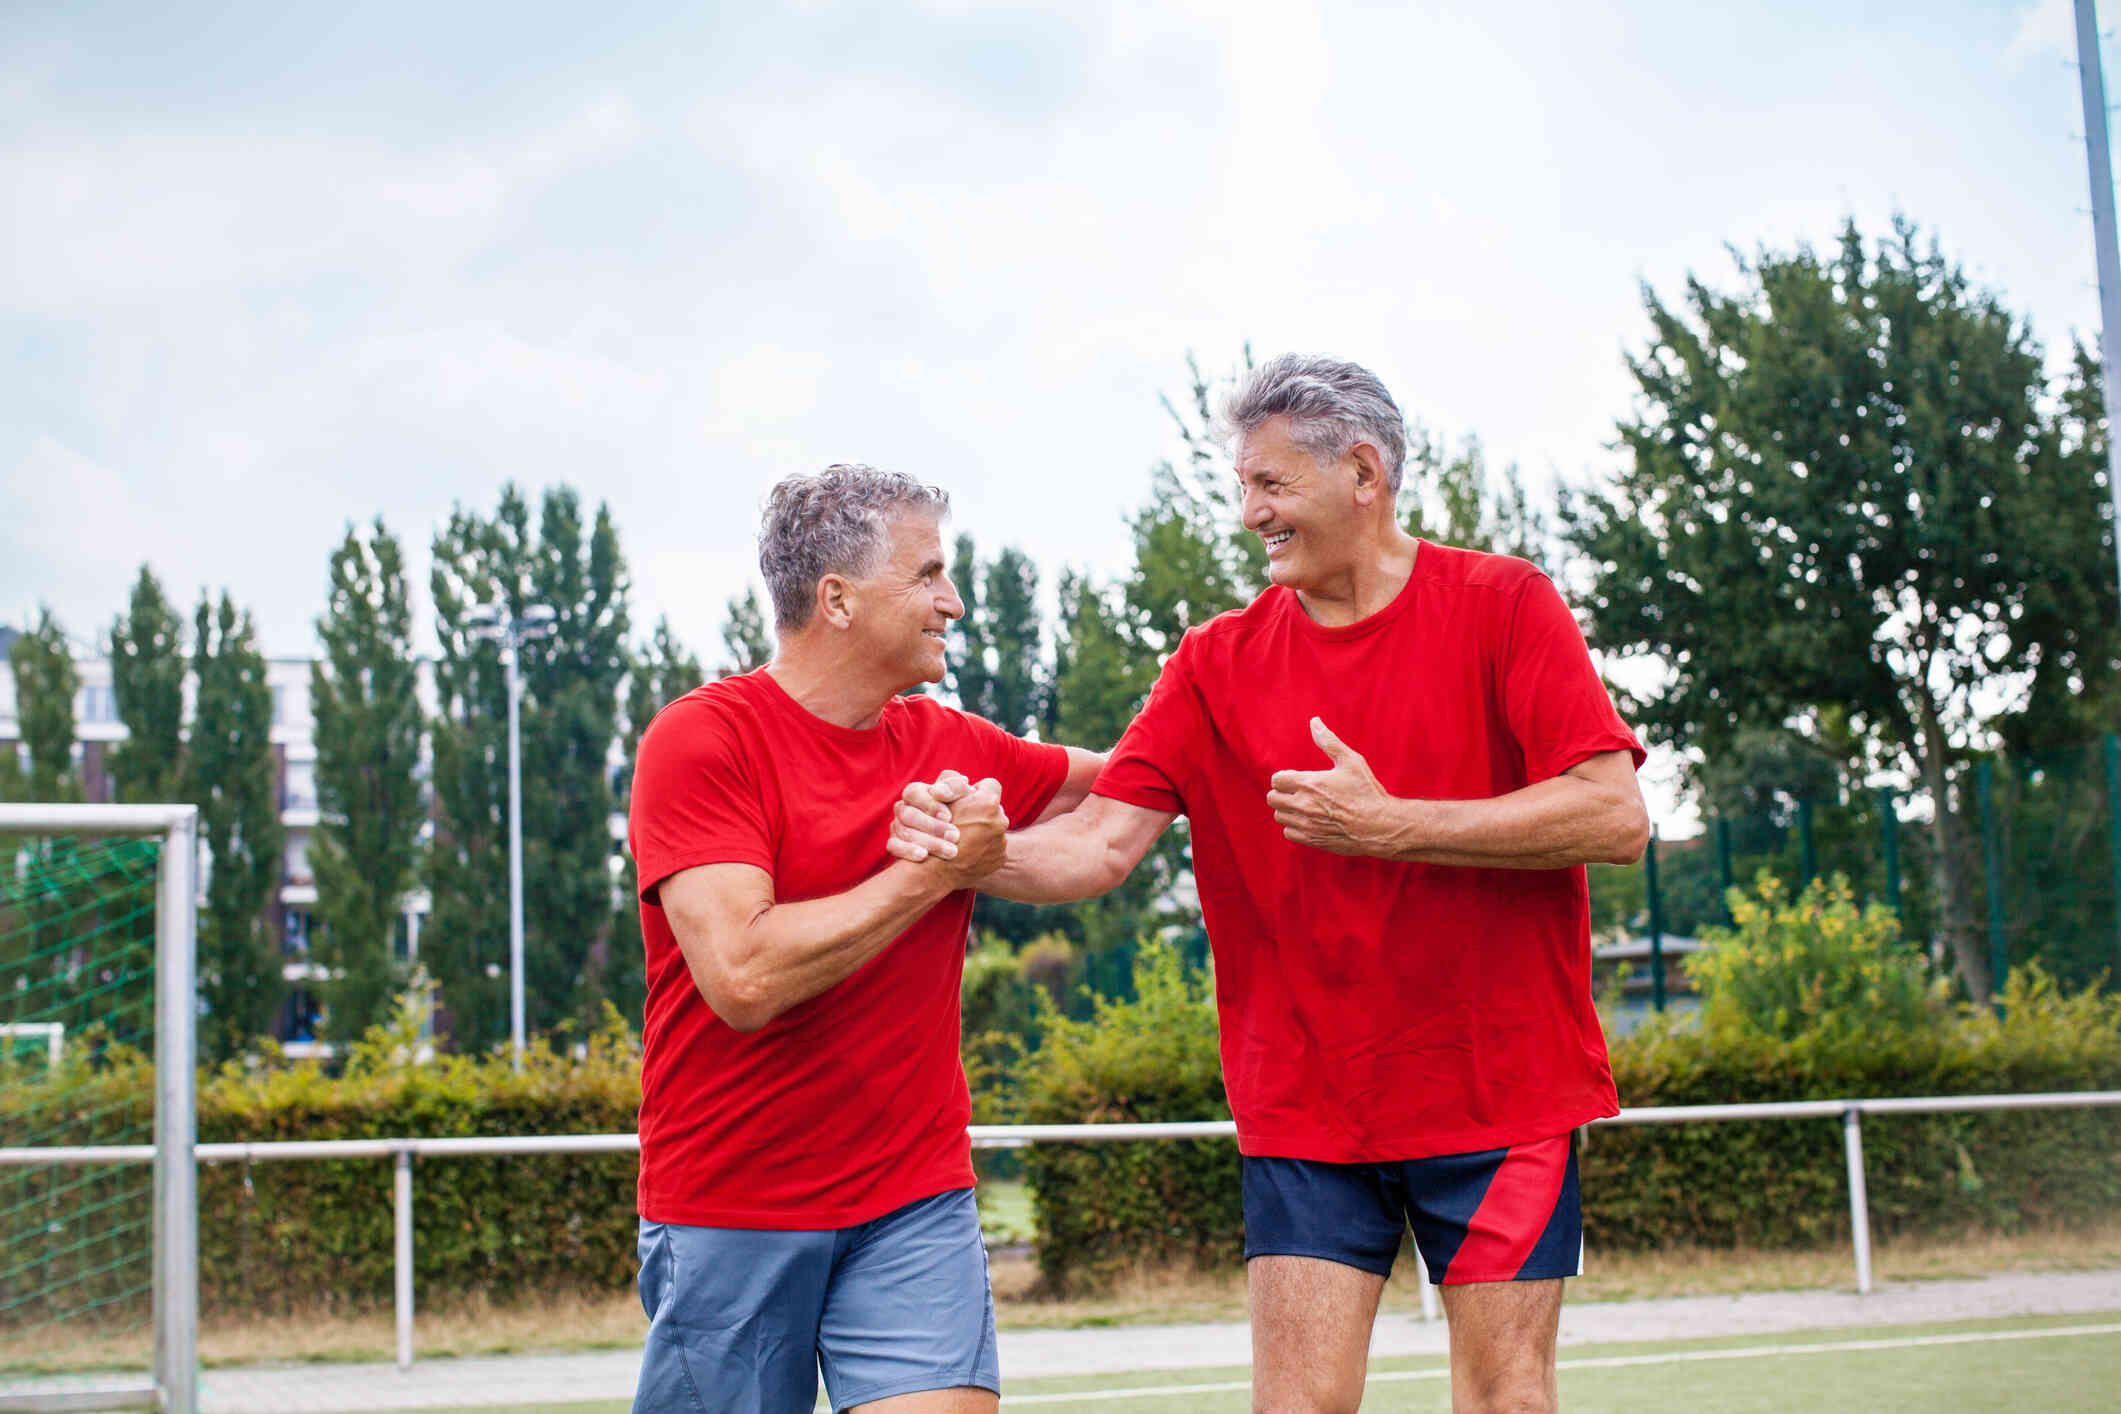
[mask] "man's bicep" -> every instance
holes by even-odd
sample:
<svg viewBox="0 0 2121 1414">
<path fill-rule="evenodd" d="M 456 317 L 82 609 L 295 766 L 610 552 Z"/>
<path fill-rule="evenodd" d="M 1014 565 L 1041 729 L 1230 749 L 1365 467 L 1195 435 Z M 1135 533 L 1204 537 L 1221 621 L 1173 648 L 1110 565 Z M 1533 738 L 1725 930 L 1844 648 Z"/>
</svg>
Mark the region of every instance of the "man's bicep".
<svg viewBox="0 0 2121 1414">
<path fill-rule="evenodd" d="M 1137 865 L 1164 830 L 1176 819 L 1177 812 L 1162 811 L 1124 801 L 1112 796 L 1092 795 L 1072 816 L 1081 820 L 1083 828 L 1094 833 L 1104 844 L 1108 857 L 1115 859 L 1123 866 L 1123 872 L 1130 871 Z"/>
<path fill-rule="evenodd" d="M 1562 773 L 1610 790 L 1626 792 L 1639 791 L 1633 755 L 1627 749 L 1595 753 Z"/>
<path fill-rule="evenodd" d="M 697 974 L 702 964 L 716 965 L 727 963 L 726 953 L 745 927 L 774 903 L 773 878 L 764 870 L 749 864 L 719 863 L 686 868 L 659 882 L 655 892 L 680 946 Z"/>
<path fill-rule="evenodd" d="M 1041 824 L 1077 809 L 1089 796 L 1090 790 L 1107 759 L 1105 754 L 1067 746 L 1068 760 L 1067 772 L 1060 786 L 1044 809 L 1030 824 Z"/>
</svg>

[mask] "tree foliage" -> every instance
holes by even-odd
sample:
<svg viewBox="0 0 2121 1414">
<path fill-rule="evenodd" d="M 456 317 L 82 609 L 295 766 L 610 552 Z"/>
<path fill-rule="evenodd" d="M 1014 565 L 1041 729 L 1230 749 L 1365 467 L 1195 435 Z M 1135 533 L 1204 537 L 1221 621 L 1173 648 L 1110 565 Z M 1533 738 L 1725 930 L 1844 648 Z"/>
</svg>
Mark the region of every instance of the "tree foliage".
<svg viewBox="0 0 2121 1414">
<path fill-rule="evenodd" d="M 477 605 L 493 605 L 517 620 L 534 604 L 553 610 L 552 632 L 521 645 L 521 766 L 524 851 L 526 1027 L 540 1030 L 594 1008 L 597 969 L 589 964 L 612 923 L 615 855 L 608 825 L 614 802 L 608 759 L 617 735 L 620 683 L 626 675 L 629 580 L 618 536 L 606 507 L 585 523 L 579 493 L 562 485 L 545 491 L 534 531 L 530 504 L 518 488 L 509 486 L 490 520 L 458 507 L 435 543 L 433 587 L 441 652 L 436 673 L 440 710 L 434 734 L 439 831 L 430 869 L 434 893 L 432 961 L 459 1047 L 482 1048 L 508 1035 L 507 695 L 499 646 L 474 633 L 466 615 Z"/>
<path fill-rule="evenodd" d="M 1803 247 L 1740 261 L 1741 289 L 1727 294 L 1690 279 L 1679 311 L 1644 290 L 1652 338 L 1631 364 L 1639 407 L 1619 428 L 1626 463 L 1614 482 L 1563 508 L 1567 539 L 1591 561 L 1593 637 L 1610 652 L 1654 655 L 1667 670 L 1662 687 L 1630 705 L 1651 737 L 1715 757 L 1747 727 L 1790 725 L 1815 737 L 1830 712 L 1868 768 L 1899 768 L 1921 783 L 1935 809 L 1940 928 L 1970 993 L 1985 999 L 1991 984 L 1973 913 L 1972 863 L 1961 788 L 1969 754 L 1993 742 L 1999 715 L 2028 706 L 2065 657 L 2085 666 L 2082 614 L 2102 602 L 2101 497 L 2089 441 L 2052 408 L 2040 352 L 2022 325 L 1902 219 L 1891 237 L 1868 246 L 1852 223 L 1828 255 Z"/>
<path fill-rule="evenodd" d="M 724 678 L 752 671 L 765 666 L 772 656 L 772 645 L 763 608 L 755 587 L 748 587 L 743 596 L 729 599 L 721 632 L 724 655 L 715 675 Z"/>
<path fill-rule="evenodd" d="M 132 590 L 127 612 L 116 620 L 110 634 L 111 671 L 117 712 L 128 737 L 113 747 L 109 761 L 118 799 L 132 804 L 178 801 L 183 777 L 183 703 L 186 662 L 183 615 L 169 600 L 150 568 L 143 563 Z"/>
<path fill-rule="evenodd" d="M 198 686 L 184 794 L 200 806 L 200 836 L 209 858 L 206 894 L 198 930 L 199 987 L 204 1004 L 198 1039 L 201 1059 L 216 1063 L 242 1054 L 270 1026 L 284 991 L 275 937 L 265 922 L 282 878 L 284 842 L 272 745 L 273 705 L 265 658 L 257 647 L 252 621 L 224 592 L 217 606 L 204 596 L 194 616 L 193 673 Z"/>
<path fill-rule="evenodd" d="M 336 975 L 323 989 L 330 1039 L 349 1044 L 388 1017 L 397 980 L 391 943 L 406 891 L 415 883 L 427 806 L 418 771 L 423 725 L 412 640 L 411 610 L 400 544 L 378 518 L 365 537 L 350 526 L 331 560 L 327 607 L 316 626 L 325 654 L 311 665 L 319 818 L 309 854 L 318 889 L 316 957 Z"/>
<path fill-rule="evenodd" d="M 616 807 L 622 814 L 629 810 L 632 775 L 642 734 L 660 708 L 700 685 L 706 677 L 701 666 L 680 641 L 666 618 L 661 618 L 647 644 L 633 655 L 628 678 L 627 701 Z M 630 1022 L 640 1022 L 645 999 L 645 960 L 640 928 L 636 864 L 629 849 L 624 856 L 610 937 L 601 962 L 600 994 Z"/>
<path fill-rule="evenodd" d="M 80 684 L 67 634 L 47 606 L 32 629 L 15 637 L 8 653 L 16 688 L 16 708 L 22 744 L 28 755 L 26 774 L 10 759 L 4 774 L 21 798 L 40 803 L 68 803 L 80 799 L 80 785 L 72 756 L 75 739 L 74 699 Z"/>
</svg>

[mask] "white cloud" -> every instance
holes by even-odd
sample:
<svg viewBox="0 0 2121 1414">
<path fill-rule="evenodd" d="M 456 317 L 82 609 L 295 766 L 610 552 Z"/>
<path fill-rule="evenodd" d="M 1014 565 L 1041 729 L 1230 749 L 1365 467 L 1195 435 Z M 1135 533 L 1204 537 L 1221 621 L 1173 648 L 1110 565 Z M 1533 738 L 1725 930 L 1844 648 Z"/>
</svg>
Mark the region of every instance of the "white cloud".
<svg viewBox="0 0 2121 1414">
<path fill-rule="evenodd" d="M 2072 0 L 2037 0 L 2019 14 L 2016 27 L 2003 55 L 2006 69 L 2015 73 L 2035 61 L 2061 60 L 2073 62 L 2076 58 L 2075 20 Z"/>
</svg>

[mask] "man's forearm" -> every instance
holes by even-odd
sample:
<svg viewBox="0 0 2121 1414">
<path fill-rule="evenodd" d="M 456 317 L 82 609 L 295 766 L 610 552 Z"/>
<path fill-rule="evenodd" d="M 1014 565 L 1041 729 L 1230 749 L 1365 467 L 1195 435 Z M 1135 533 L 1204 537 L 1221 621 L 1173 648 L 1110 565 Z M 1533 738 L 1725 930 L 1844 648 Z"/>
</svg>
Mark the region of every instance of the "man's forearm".
<svg viewBox="0 0 2121 1414">
<path fill-rule="evenodd" d="M 1087 828 L 1081 818 L 1072 813 L 1009 835 L 1004 863 L 977 886 L 982 893 L 1019 902 L 1039 904 L 1063 903 L 1098 896 L 1115 887 L 1133 864 L 1102 834 Z"/>
<path fill-rule="evenodd" d="M 1377 857 L 1453 866 L 1513 869 L 1557 869 L 1592 863 L 1630 863 L 1641 854 L 1644 831 L 1639 800 L 1566 774 L 1493 799 L 1454 801 L 1392 799 L 1375 838 Z"/>
<path fill-rule="evenodd" d="M 824 898 L 764 905 L 748 920 L 738 941 L 731 978 L 739 995 L 731 999 L 721 1018 L 742 1030 L 756 1029 L 785 1011 L 831 988 L 873 958 L 951 891 L 952 884 L 939 867 L 896 861 L 847 892 Z"/>
</svg>

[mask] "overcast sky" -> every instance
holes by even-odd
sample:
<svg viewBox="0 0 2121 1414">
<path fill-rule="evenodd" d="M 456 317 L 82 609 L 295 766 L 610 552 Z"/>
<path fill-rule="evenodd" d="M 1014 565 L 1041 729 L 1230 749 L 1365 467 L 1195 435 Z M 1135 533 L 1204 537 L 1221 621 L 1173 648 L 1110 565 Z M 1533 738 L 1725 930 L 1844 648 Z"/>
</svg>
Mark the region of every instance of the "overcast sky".
<svg viewBox="0 0 2121 1414">
<path fill-rule="evenodd" d="M 1116 3 L 450 4 L 10 5 L 0 12 L 0 545 L 0 621 L 23 622 L 48 602 L 84 646 L 107 629 L 143 560 L 185 601 L 224 585 L 256 613 L 268 652 L 308 653 L 330 550 L 349 522 L 384 517 L 425 575 L 425 545 L 454 502 L 488 512 L 504 482 L 570 482 L 613 509 L 633 569 L 636 625 L 664 616 L 710 662 L 725 600 L 755 577 L 751 537 L 764 488 L 786 472 L 863 459 L 942 483 L 984 548 L 1020 544 L 1046 568 L 1125 566 L 1124 518 L 1171 439 L 1156 396 L 1181 391 L 1188 350 L 1217 370 L 1253 349 L 1333 351 L 1377 368 L 1414 419 L 1522 463 L 1538 484 L 1598 475 L 1629 392 L 1621 355 L 1643 341 L 1640 282 L 1675 295 L 1687 271 L 1728 282 L 1727 244 L 1829 242 L 1848 215 L 1875 233 L 1904 210 L 2009 300 L 2058 359 L 2097 319 L 2069 0 L 1785 0 L 1272 5 Z"/>
</svg>

